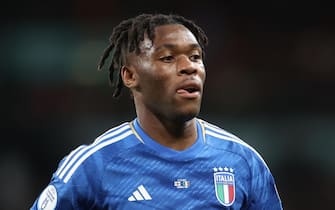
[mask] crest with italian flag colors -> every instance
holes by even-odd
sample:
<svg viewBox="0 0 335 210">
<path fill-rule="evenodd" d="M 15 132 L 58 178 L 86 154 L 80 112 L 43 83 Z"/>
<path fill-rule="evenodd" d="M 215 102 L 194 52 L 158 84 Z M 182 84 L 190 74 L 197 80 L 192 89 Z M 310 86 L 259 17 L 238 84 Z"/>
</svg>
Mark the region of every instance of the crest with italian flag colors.
<svg viewBox="0 0 335 210">
<path fill-rule="evenodd" d="M 225 206 L 230 206 L 234 203 L 235 197 L 235 182 L 234 173 L 233 175 L 234 170 L 231 168 L 226 168 L 228 167 L 223 168 L 219 167 L 220 168 L 214 168 L 214 182 L 215 186 L 216 196 L 220 203 Z"/>
</svg>

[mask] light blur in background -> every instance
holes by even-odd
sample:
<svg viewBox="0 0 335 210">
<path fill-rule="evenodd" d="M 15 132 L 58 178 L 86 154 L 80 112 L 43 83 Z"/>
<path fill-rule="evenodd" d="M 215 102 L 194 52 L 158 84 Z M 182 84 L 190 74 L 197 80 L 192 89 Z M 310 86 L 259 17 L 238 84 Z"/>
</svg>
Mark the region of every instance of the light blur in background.
<svg viewBox="0 0 335 210">
<path fill-rule="evenodd" d="M 124 0 L 74 1 L 29 1 L 8 3 L 2 6 L 1 49 L 1 123 L 0 179 L 1 183 L 0 200 L 1 209 L 15 210 L 28 209 L 38 195 L 48 183 L 60 160 L 72 150 L 81 144 L 88 144 L 104 131 L 122 122 L 131 120 L 136 116 L 132 101 L 126 90 L 118 100 L 113 99 L 107 72 L 97 72 L 96 67 L 114 26 L 124 19 L 143 13 L 177 13 L 195 21 L 207 33 L 210 42 L 206 52 L 207 83 L 200 117 L 218 125 L 235 134 L 257 149 L 267 162 L 276 180 L 278 188 L 285 210 L 331 209 L 334 203 L 335 175 L 335 97 L 335 14 L 332 6 L 321 3 L 293 3 L 289 1 L 270 1 L 266 3 L 231 1 L 134 1 Z"/>
</svg>

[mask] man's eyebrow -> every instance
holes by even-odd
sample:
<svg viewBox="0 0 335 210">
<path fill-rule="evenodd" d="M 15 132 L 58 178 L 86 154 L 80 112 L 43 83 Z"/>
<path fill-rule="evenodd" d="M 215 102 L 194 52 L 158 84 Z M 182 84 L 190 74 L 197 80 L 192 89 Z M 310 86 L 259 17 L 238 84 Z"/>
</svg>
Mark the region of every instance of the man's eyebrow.
<svg viewBox="0 0 335 210">
<path fill-rule="evenodd" d="M 173 50 L 177 48 L 178 48 L 178 46 L 174 44 L 164 44 L 159 46 L 158 46 L 155 51 L 159 51 L 163 49 L 168 49 Z M 201 49 L 201 46 L 197 43 L 192 44 L 188 45 L 188 48 L 193 50 L 194 49 Z"/>
</svg>

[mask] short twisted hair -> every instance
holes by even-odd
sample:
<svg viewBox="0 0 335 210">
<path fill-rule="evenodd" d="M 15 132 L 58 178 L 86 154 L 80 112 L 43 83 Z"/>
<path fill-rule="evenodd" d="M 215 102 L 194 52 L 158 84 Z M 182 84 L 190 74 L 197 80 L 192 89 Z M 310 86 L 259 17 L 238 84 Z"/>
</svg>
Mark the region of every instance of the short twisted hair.
<svg viewBox="0 0 335 210">
<path fill-rule="evenodd" d="M 204 47 L 207 45 L 208 41 L 207 37 L 203 30 L 192 21 L 178 15 L 172 14 L 168 15 L 160 14 L 142 14 L 135 17 L 123 21 L 113 29 L 112 33 L 109 40 L 110 44 L 105 50 L 98 65 L 98 70 L 101 70 L 107 58 L 110 56 L 109 79 L 112 86 L 114 88 L 113 97 L 117 97 L 120 95 L 123 85 L 120 71 L 123 65 L 125 65 L 125 60 L 127 53 L 135 52 L 138 56 L 140 52 L 139 44 L 144 40 L 145 33 L 147 34 L 149 39 L 153 41 L 155 37 L 154 29 L 158 26 L 170 24 L 182 24 L 191 31 L 197 40 L 204 53 Z"/>
</svg>

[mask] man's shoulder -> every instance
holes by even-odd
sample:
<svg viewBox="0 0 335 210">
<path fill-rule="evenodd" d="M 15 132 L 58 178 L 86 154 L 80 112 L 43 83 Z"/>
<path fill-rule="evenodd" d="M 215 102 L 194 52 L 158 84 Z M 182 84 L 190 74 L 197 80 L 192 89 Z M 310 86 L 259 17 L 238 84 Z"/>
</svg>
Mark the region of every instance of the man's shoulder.
<svg viewBox="0 0 335 210">
<path fill-rule="evenodd" d="M 91 145 L 91 146 L 98 147 L 98 148 L 103 147 L 107 145 L 111 145 L 122 140 L 124 140 L 128 138 L 133 134 L 132 127 L 130 122 L 125 122 L 123 123 L 118 125 L 104 132 L 97 137 Z"/>
<path fill-rule="evenodd" d="M 213 124 L 203 120 L 198 120 L 201 122 L 204 132 L 203 130 L 206 140 L 206 144 L 214 148 L 219 150 L 223 150 L 227 152 L 231 152 L 237 154 L 246 158 L 246 157 L 255 156 L 262 159 L 260 155 L 256 150 L 256 149 L 237 136 L 219 126 Z"/>
<path fill-rule="evenodd" d="M 243 146 L 248 146 L 246 142 L 245 142 L 237 136 L 221 127 L 218 126 L 214 124 L 208 122 L 204 120 L 199 120 L 199 121 L 202 125 L 204 134 L 205 134 L 207 140 L 214 141 L 215 143 L 224 145 L 225 144 L 235 144 Z"/>
<path fill-rule="evenodd" d="M 221 127 L 211 123 L 204 120 L 200 120 L 199 118 L 199 121 L 204 129 L 205 134 L 215 138 L 218 139 L 224 140 L 231 141 L 239 143 L 246 143 L 237 136 Z"/>
<path fill-rule="evenodd" d="M 54 175 L 59 179 L 66 183 L 70 180 L 73 175 L 78 171 L 96 171 L 103 170 L 105 164 L 120 153 L 135 145 L 139 142 L 133 134 L 131 126 L 129 122 L 126 122 L 110 129 L 103 133 L 94 140 L 92 144 L 86 145 L 82 145 L 71 151 L 61 162 L 57 170 Z"/>
<path fill-rule="evenodd" d="M 83 148 L 81 153 L 85 154 L 85 156 L 95 156 L 104 155 L 104 153 L 108 153 L 108 156 L 112 156 L 114 154 L 130 147 L 133 145 L 138 143 L 140 141 L 133 141 L 135 138 L 133 130 L 131 123 L 127 122 L 118 125 L 104 132 L 97 137 L 91 144 L 81 146 L 85 148 Z"/>
</svg>

